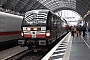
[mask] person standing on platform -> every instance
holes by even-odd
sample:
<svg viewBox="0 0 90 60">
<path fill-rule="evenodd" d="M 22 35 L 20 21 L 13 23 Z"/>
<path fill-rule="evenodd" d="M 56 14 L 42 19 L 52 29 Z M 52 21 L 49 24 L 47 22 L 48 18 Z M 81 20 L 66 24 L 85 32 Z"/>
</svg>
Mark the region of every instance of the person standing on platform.
<svg viewBox="0 0 90 60">
<path fill-rule="evenodd" d="M 83 33 L 83 38 L 85 36 L 86 26 L 84 24 L 82 28 L 84 29 L 82 29 Z"/>
<path fill-rule="evenodd" d="M 79 29 L 77 25 L 76 27 L 76 32 L 78 38 Z"/>
<path fill-rule="evenodd" d="M 76 26 L 74 26 L 74 33 L 76 33 Z"/>
<path fill-rule="evenodd" d="M 72 27 L 71 30 L 71 36 L 75 37 L 74 36 L 74 27 Z"/>
<path fill-rule="evenodd" d="M 79 27 L 79 35 L 81 35 L 82 29 L 83 29 L 81 25 Z"/>
</svg>

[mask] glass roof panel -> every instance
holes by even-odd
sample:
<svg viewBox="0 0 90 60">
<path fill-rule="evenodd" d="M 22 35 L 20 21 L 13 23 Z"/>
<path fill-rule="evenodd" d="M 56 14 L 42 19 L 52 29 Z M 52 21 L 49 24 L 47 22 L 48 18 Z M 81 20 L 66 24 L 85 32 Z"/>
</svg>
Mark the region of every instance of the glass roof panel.
<svg viewBox="0 0 90 60">
<path fill-rule="evenodd" d="M 44 5 L 46 7 L 51 10 L 53 10 L 54 8 L 54 10 L 61 7 L 65 7 L 69 8 L 76 9 L 76 0 L 36 0 L 38 1 Z"/>
<path fill-rule="evenodd" d="M 79 21 L 82 19 L 81 14 L 80 16 L 77 12 L 70 10 L 60 10 L 62 11 L 58 11 L 58 13 L 56 12 L 57 15 L 61 16 L 61 19 L 64 20 L 64 19 L 71 25 L 76 25 L 78 22 Z"/>
</svg>

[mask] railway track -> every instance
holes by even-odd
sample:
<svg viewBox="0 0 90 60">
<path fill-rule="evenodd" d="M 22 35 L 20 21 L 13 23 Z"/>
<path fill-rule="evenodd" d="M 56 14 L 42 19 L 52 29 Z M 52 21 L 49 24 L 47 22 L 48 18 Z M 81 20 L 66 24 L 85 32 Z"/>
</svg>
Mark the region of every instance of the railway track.
<svg viewBox="0 0 90 60">
<path fill-rule="evenodd" d="M 34 51 L 36 50 L 32 50 L 26 49 L 28 50 L 25 50 L 21 52 L 10 57 L 4 60 L 39 60 L 44 56 L 47 54 L 50 49 L 49 50 L 45 50 L 45 48 L 42 52 L 42 50 Z"/>
<path fill-rule="evenodd" d="M 23 56 L 20 58 L 16 60 L 40 60 L 47 52 L 40 51 L 36 52 L 30 51 L 32 52 L 30 52 L 24 56 Z"/>
<path fill-rule="evenodd" d="M 23 51 L 13 56 L 6 59 L 7 60 L 39 60 L 48 52 L 44 51 L 40 51 L 36 52 L 30 50 L 26 50 L 24 51 Z"/>
<path fill-rule="evenodd" d="M 11 57 L 6 59 L 7 60 L 16 60 L 30 52 L 30 50 L 27 50 L 23 51 Z"/>
<path fill-rule="evenodd" d="M 57 42 L 53 44 L 51 48 L 47 51 L 43 51 L 39 50 L 40 51 L 35 51 L 31 50 L 33 51 L 26 49 L 28 50 L 25 50 L 11 57 L 5 60 L 39 60 L 48 53 L 48 51 L 54 47 L 54 45 L 58 44 L 57 43 Z M 59 40 L 61 40 L 60 38 Z M 45 50 L 44 48 L 43 50 Z M 63 35 L 63 37 L 64 37 L 64 36 Z"/>
</svg>

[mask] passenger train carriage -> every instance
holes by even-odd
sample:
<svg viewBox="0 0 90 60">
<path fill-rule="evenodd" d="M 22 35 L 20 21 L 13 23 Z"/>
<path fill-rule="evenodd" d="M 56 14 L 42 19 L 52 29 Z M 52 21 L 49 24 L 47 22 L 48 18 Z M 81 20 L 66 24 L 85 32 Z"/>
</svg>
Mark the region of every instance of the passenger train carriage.
<svg viewBox="0 0 90 60">
<path fill-rule="evenodd" d="M 23 40 L 20 40 L 18 41 L 21 46 L 25 45 L 29 47 L 27 48 L 37 48 L 42 46 L 45 47 L 43 46 L 47 47 L 53 43 L 59 38 L 60 38 L 60 36 L 64 35 L 66 32 L 65 27 L 61 26 L 63 25 L 61 24 L 65 22 L 61 20 L 59 16 L 56 15 L 49 10 L 39 9 L 41 10 L 34 10 L 26 12 L 23 19 L 21 27 L 22 31 L 21 36 L 22 34 Z"/>
<path fill-rule="evenodd" d="M 20 29 L 23 18 L 22 16 L 15 15 L 3 12 L 0 11 L 0 43 L 3 42 L 1 43 L 8 41 L 12 40 L 12 41 L 16 39 L 22 38 L 21 33 L 21 27 Z"/>
</svg>

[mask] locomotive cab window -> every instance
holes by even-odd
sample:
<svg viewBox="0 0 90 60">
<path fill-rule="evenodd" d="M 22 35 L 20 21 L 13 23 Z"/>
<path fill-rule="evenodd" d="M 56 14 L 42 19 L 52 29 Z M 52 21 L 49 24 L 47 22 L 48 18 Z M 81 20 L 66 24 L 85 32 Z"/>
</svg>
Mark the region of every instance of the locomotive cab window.
<svg viewBox="0 0 90 60">
<path fill-rule="evenodd" d="M 24 17 L 22 24 L 25 25 L 46 25 L 47 18 L 47 14 L 43 13 L 34 13 L 30 14 L 26 13 L 25 15 L 25 19 Z"/>
</svg>

